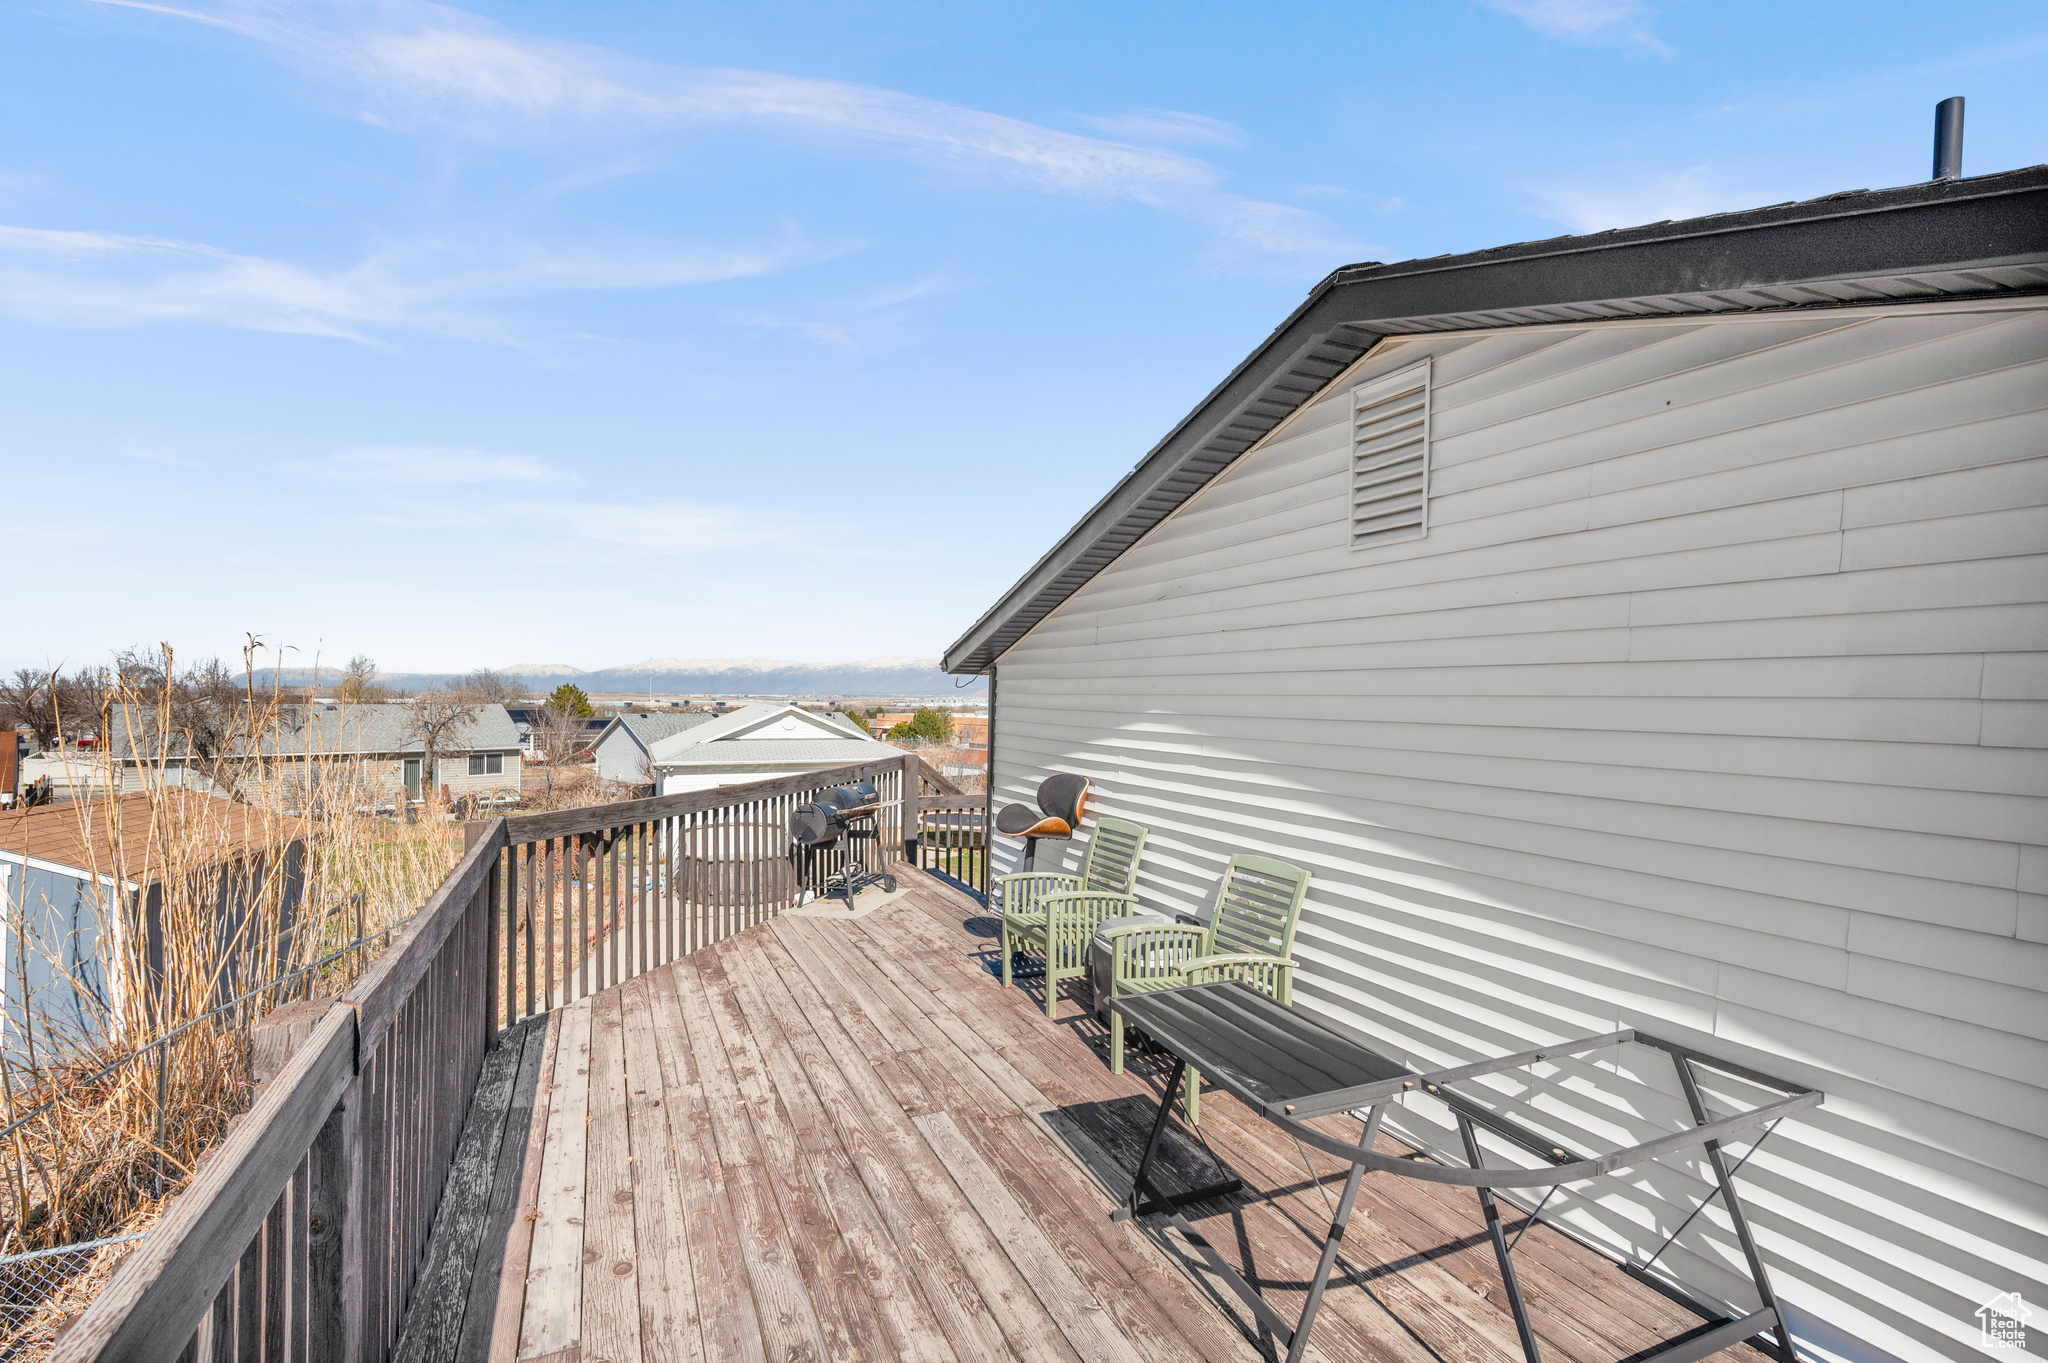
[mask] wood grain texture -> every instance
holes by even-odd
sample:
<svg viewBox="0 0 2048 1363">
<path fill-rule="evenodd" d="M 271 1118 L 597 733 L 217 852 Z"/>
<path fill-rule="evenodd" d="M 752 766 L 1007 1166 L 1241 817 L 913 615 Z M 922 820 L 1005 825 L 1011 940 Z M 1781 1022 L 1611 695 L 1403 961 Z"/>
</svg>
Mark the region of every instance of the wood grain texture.
<svg viewBox="0 0 2048 1363">
<path fill-rule="evenodd" d="M 516 1357 L 526 1359 L 558 1352 L 579 1341 L 583 1276 L 588 1100 L 590 1081 L 592 1009 L 588 1000 L 565 1008 L 555 1058 L 527 1281 Z"/>
<path fill-rule="evenodd" d="M 86 1312 L 58 1344 L 52 1358 L 125 1360 L 159 1357 L 167 1340 L 188 1338 L 220 1287 L 239 1266 L 283 1188 L 321 1131 L 353 1075 L 355 1019 L 346 1009 L 329 1011 L 186 1188 L 143 1246 L 127 1258 Z"/>
<path fill-rule="evenodd" d="M 1063 999 L 1054 1024 L 1022 989 L 1003 990 L 979 965 L 981 906 L 909 870 L 908 894 L 859 921 L 776 920 L 596 996 L 595 1072 L 572 1112 L 553 1089 L 545 1142 L 583 1140 L 591 1178 L 578 1209 L 596 1237 L 622 1235 L 617 1208 L 630 1217 L 638 1309 L 629 1320 L 601 1301 L 606 1254 L 571 1279 L 546 1273 L 537 1250 L 524 1286 L 526 1319 L 563 1322 L 533 1359 L 1007 1359 L 1036 1363 L 1107 1359 L 1238 1363 L 1261 1356 L 1245 1313 L 1219 1297 L 1195 1253 L 1174 1234 L 1108 1220 L 1148 1127 L 1158 1079 L 1141 1056 L 1119 1077 L 1102 1064 L 1102 1030 L 1077 999 Z M 1337 1363 L 1510 1363 L 1519 1356 L 1471 1195 L 1373 1176 L 1352 1223 L 1349 1258 L 1371 1290 L 1341 1276 L 1326 1299 L 1315 1348 Z M 1282 1309 L 1298 1308 L 1340 1170 L 1318 1153 L 1307 1170 L 1287 1138 L 1218 1092 L 1204 1107 L 1209 1154 L 1190 1144 L 1168 1162 L 1180 1177 L 1201 1177 L 1218 1160 L 1252 1185 L 1245 1194 L 1195 1210 L 1199 1229 Z M 1568 1363 L 1609 1363 L 1693 1326 L 1691 1316 L 1541 1224 L 1529 1229 L 1516 1254 L 1546 1355 Z M 629 1143 L 631 1201 L 599 1169 L 616 1131 Z M 616 1062 L 602 1020 L 617 1007 Z"/>
<path fill-rule="evenodd" d="M 508 1229 L 500 1274 L 494 1293 L 495 1304 L 487 1349 L 488 1363 L 512 1363 L 516 1360 L 535 1229 L 539 1214 L 538 1202 L 555 1077 L 554 1064 L 566 1010 L 558 1010 L 548 1015 L 540 1045 L 537 1081 L 531 1111 L 522 1136 L 523 1142 L 514 1213 Z"/>
<path fill-rule="evenodd" d="M 588 1144 L 583 1205 L 582 1296 L 578 1337 L 585 1359 L 625 1360 L 637 1352 L 640 1335 L 639 1260 L 635 1223 L 637 1182 L 628 1129 L 628 1088 L 620 990 L 609 990 L 592 1000 L 588 1087 Z"/>
</svg>

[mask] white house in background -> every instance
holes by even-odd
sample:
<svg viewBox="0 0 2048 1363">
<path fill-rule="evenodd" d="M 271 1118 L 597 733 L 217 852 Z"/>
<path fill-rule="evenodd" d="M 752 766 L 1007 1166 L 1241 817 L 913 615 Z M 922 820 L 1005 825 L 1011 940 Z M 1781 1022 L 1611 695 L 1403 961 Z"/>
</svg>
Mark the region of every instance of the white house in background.
<svg viewBox="0 0 2048 1363">
<path fill-rule="evenodd" d="M 649 750 L 660 794 L 677 794 L 822 769 L 899 757 L 901 749 L 873 739 L 842 715 L 817 715 L 790 704 L 758 703 L 656 741 Z"/>
<path fill-rule="evenodd" d="M 652 748 L 658 741 L 718 721 L 719 717 L 708 713 L 621 714 L 611 719 L 590 746 L 598 775 L 601 780 L 631 784 L 648 784 L 652 779 Z"/>
<path fill-rule="evenodd" d="M 1229 855 L 1256 852 L 1310 868 L 1293 999 L 1412 1061 L 1437 1067 L 1627 1025 L 1825 1090 L 1825 1107 L 1786 1122 L 1743 1172 L 1749 1214 L 1805 1358 L 1863 1363 L 1978 1356 L 1980 1303 L 2048 1278 L 2048 470 L 2048 166 L 1416 261 L 1338 269 L 947 653 L 946 671 L 991 676 L 994 800 L 1028 800 L 1049 771 L 1091 777 L 1091 807 L 1150 827 L 1137 892 L 1147 910 L 1202 910 Z M 1625 1262 L 1647 1259 L 1702 1195 L 1696 1162 L 1678 1161 L 1562 1191 L 1543 1216 Z M 1725 1310 L 1756 1309 L 1719 1210 L 1692 1219 L 1655 1268 Z M 1464 1163 L 1442 1111 L 1417 1097 L 1388 1128 Z M 1680 1108 L 1670 1072 L 1631 1057 L 1638 1113 Z M 1600 1141 L 1618 1110 L 1545 1091 Z M 1002 840 L 995 870 L 1011 870 L 1020 844 Z"/>
</svg>

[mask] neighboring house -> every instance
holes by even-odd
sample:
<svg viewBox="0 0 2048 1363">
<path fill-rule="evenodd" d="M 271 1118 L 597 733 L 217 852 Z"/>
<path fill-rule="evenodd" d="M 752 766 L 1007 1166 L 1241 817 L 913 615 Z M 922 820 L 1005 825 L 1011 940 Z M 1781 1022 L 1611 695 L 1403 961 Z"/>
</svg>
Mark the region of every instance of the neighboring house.
<svg viewBox="0 0 2048 1363">
<path fill-rule="evenodd" d="M 522 753 L 536 761 L 544 761 L 547 757 L 543 740 L 547 732 L 565 732 L 571 735 L 577 753 L 587 752 L 610 722 L 606 719 L 593 717 L 547 720 L 544 706 L 508 707 L 507 714 L 514 724 Z"/>
<path fill-rule="evenodd" d="M 707 713 L 621 714 L 607 723 L 591 746 L 598 776 L 603 780 L 639 785 L 653 782 L 651 752 L 655 742 L 716 721 L 717 717 Z"/>
<path fill-rule="evenodd" d="M 439 743 L 433 774 L 425 772 L 425 743 L 415 733 L 411 708 L 403 703 L 354 704 L 326 703 L 296 711 L 264 733 L 257 743 L 237 746 L 236 760 L 261 760 L 274 764 L 352 762 L 369 794 L 389 801 L 401 787 L 414 802 L 438 787 L 452 797 L 516 798 L 520 788 L 521 756 L 519 734 L 503 705 L 482 705 L 473 719 Z M 163 782 L 205 787 L 204 764 L 190 753 L 181 734 L 159 743 L 150 736 L 151 712 L 139 712 L 131 722 L 124 707 L 115 707 L 112 759 L 121 767 L 123 792 L 140 789 L 144 779 L 139 767 L 145 762 L 161 766 Z"/>
<path fill-rule="evenodd" d="M 244 941 L 238 925 L 253 902 L 281 915 L 289 930 L 303 891 L 303 845 L 297 822 L 211 795 L 171 790 L 0 812 L 0 1052 L 20 1056 L 30 1035 L 44 1056 L 95 1043 L 121 1015 L 121 974 L 115 963 L 129 933 L 139 932 L 144 961 L 153 975 L 163 967 L 160 919 L 166 884 L 199 878 L 198 899 L 219 906 L 218 942 Z M 223 999 L 233 996 L 238 979 L 232 966 L 223 972 L 217 989 Z"/>
<path fill-rule="evenodd" d="M 2048 425 L 2048 167 L 1333 273 L 947 653 L 946 670 L 991 676 L 994 801 L 1025 800 L 1052 770 L 1091 777 L 1092 808 L 1151 828 L 1138 889 L 1148 910 L 1200 910 L 1232 852 L 1284 857 L 1315 874 L 1297 941 L 1296 1000 L 1431 1066 L 1627 1025 L 1826 1090 L 1825 1108 L 1787 1123 L 1745 1171 L 1753 1221 L 1796 1330 L 1819 1359 L 1953 1358 L 1977 1346 L 1975 1310 L 1991 1289 L 2039 1280 L 2048 1179 Z M 1622 1260 L 1640 1260 L 1679 1226 L 1702 1186 L 1687 1168 L 1649 1168 L 1559 1194 L 1544 1215 Z M 1719 1210 L 1695 1219 L 1658 1263 L 1693 1292 L 1744 1314 L 1755 1308 Z M 1464 1162 L 1446 1127 L 1420 1102 L 1401 1114 L 1400 1136 Z M 1620 1102 L 1674 1105 L 1668 1065 Z M 1586 1115 L 1589 1143 L 1613 1135 L 1614 1109 Z"/>
<path fill-rule="evenodd" d="M 761 780 L 815 770 L 900 757 L 900 749 L 870 738 L 842 716 L 818 716 L 791 704 L 753 704 L 693 728 L 656 741 L 649 750 L 662 794 L 673 794 Z"/>
</svg>

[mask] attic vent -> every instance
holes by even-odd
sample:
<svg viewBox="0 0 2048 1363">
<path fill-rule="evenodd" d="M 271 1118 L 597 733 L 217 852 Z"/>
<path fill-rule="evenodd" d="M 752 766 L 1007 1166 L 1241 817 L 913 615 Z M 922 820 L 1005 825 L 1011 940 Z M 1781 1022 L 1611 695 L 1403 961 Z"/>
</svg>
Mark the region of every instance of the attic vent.
<svg viewBox="0 0 2048 1363">
<path fill-rule="evenodd" d="M 1421 538 L 1426 534 L 1429 461 L 1430 361 L 1425 361 L 1353 389 L 1353 418 L 1351 539 L 1354 548 Z"/>
</svg>

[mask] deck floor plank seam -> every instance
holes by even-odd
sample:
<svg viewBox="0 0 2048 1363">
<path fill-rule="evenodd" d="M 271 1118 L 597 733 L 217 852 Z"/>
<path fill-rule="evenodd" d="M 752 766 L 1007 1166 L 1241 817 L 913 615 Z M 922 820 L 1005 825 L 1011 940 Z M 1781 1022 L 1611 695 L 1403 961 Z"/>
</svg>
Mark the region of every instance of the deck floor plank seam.
<svg viewBox="0 0 2048 1363">
<path fill-rule="evenodd" d="M 719 944 L 697 962 L 709 1007 L 729 1060 L 768 1189 L 775 1199 L 830 1359 L 885 1360 L 894 1355 L 841 1226 L 829 1207 L 829 1197 L 799 1149 L 797 1118 L 767 1074 L 765 1063 L 730 982 L 726 962 L 730 955 L 743 949 L 741 937 Z"/>
<path fill-rule="evenodd" d="M 687 1214 L 683 1190 L 684 1166 L 667 1110 L 668 1090 L 656 1048 L 655 1002 L 646 976 L 620 987 L 628 1096 L 629 1137 L 633 1155 L 633 1210 L 638 1260 L 640 1357 L 648 1363 L 697 1363 L 707 1357 L 687 1235 Z"/>
<path fill-rule="evenodd" d="M 1079 1363 L 1079 1357 L 990 1232 L 963 1197 L 948 1191 L 951 1183 L 919 1132 L 917 1138 L 930 1175 L 922 1185 L 928 1205 L 938 1212 L 941 1228 L 1011 1350 L 1024 1363 Z M 817 926 L 799 921 L 789 924 L 783 939 L 811 981 L 827 992 L 827 1007 L 832 1006 L 831 990 L 843 987 L 828 958 L 817 953 Z M 897 1053 L 899 1080 L 918 1089 L 903 1106 L 920 1108 L 920 1114 L 943 1110 L 943 1099 L 922 1089 L 926 1075 L 915 1056 Z"/>
<path fill-rule="evenodd" d="M 881 1212 L 843 1144 L 843 1138 L 762 993 L 757 973 L 766 955 L 752 939 L 746 948 L 726 953 L 724 958 L 736 1005 L 747 1020 L 769 1080 L 795 1127 L 800 1151 L 851 1256 L 870 1305 L 897 1357 L 912 1363 L 959 1363 L 953 1350 L 946 1345 L 921 1291 L 907 1271 Z"/>
<path fill-rule="evenodd" d="M 518 1348 L 519 1359 L 539 1358 L 562 1352 L 580 1339 L 589 1056 L 591 1006 L 587 1000 L 564 1009 L 536 1204 L 528 1282 Z"/>
<path fill-rule="evenodd" d="M 1140 1047 L 1116 1076 L 1085 981 L 1065 982 L 1048 1020 L 1041 983 L 1006 989 L 983 968 L 995 950 L 990 913 L 964 893 L 917 871 L 898 870 L 907 893 L 859 918 L 771 918 L 556 1011 L 522 1043 L 537 1074 L 526 1129 L 503 1133 L 496 1199 L 515 1209 L 492 1280 L 468 1289 L 469 1310 L 491 1312 L 490 1363 L 980 1363 L 1249 1362 L 1277 1351 L 1183 1236 L 1158 1221 L 1110 1222 L 1154 1113 L 1164 1068 Z M 1313 1355 L 1333 1363 L 1520 1363 L 1477 1201 L 1467 1191 L 1374 1175 L 1367 1176 L 1344 1253 L 1362 1283 L 1340 1269 L 1316 1325 Z M 1167 1179 L 1208 1182 L 1218 1163 L 1246 1181 L 1246 1191 L 1187 1210 L 1197 1231 L 1284 1315 L 1300 1311 L 1345 1165 L 1311 1151 L 1214 1089 L 1199 1128 L 1169 1127 Z M 1700 1326 L 1700 1320 L 1559 1230 L 1536 1223 L 1515 1251 L 1517 1268 L 1545 1356 L 1561 1363 L 1608 1363 Z M 1746 1344 L 1716 1357 L 1724 1363 L 1762 1363 Z M 1356 1122 L 1329 1118 L 1326 1129 L 1356 1135 Z M 1381 1151 L 1416 1154 L 1383 1132 Z"/>
<path fill-rule="evenodd" d="M 549 1015 L 541 1045 L 540 1068 L 525 1144 L 513 1219 L 508 1234 L 497 1289 L 487 1355 L 488 1363 L 515 1363 L 532 1259 L 531 1249 L 538 1215 L 538 1202 L 555 1074 L 555 1061 L 565 1013 L 559 1010 Z"/>
<path fill-rule="evenodd" d="M 691 1278 L 699 1299 L 699 1328 L 705 1356 L 712 1363 L 765 1363 L 767 1351 L 748 1280 L 736 1222 L 703 1091 L 685 1029 L 673 967 L 646 976 L 656 1060 L 660 1071 L 671 1147 L 675 1153 L 682 1196 L 682 1224 Z"/>
<path fill-rule="evenodd" d="M 1457 1265 L 1468 1270 L 1464 1277 L 1433 1257 L 1415 1266 L 1421 1272 L 1384 1276 L 1391 1306 L 1403 1319 L 1416 1318 L 1423 1328 L 1416 1332 L 1431 1340 L 1444 1327 L 1488 1341 L 1507 1359 L 1519 1357 L 1519 1350 L 1498 1311 L 1470 1309 L 1472 1297 L 1483 1301 L 1478 1288 L 1498 1282 L 1490 1258 L 1483 1265 L 1466 1260 Z M 1213 1127 L 1221 1120 L 1231 1121 L 1234 1146 L 1266 1156 L 1261 1167 L 1249 1181 L 1255 1186 L 1276 1187 L 1298 1182 L 1305 1170 L 1284 1160 L 1284 1153 L 1276 1148 L 1278 1131 L 1230 1105 L 1208 1124 Z M 1292 1203 L 1248 1194 L 1232 1200 L 1239 1209 L 1254 1201 L 1267 1200 L 1300 1238 L 1319 1237 L 1327 1225 L 1327 1212 L 1311 1188 L 1302 1188 Z M 1558 1320 L 1546 1300 L 1543 1324 L 1553 1327 L 1544 1341 L 1567 1358 L 1579 1359 L 1586 1354 L 1587 1321 Z M 1037 1027 L 1023 1034 L 1023 1042 L 1032 1048 L 1063 1048 L 1075 1060 L 1074 1050 L 1095 1054 L 1075 1030 L 1057 1025 L 1050 1029 Z M 1611 1358 L 1632 1353 L 1662 1336 L 1640 1335 L 1623 1346 L 1617 1338 L 1599 1338 L 1592 1356 Z M 1058 1082 L 1064 1077 L 1092 1078 L 1099 1067 L 1048 1064 L 1046 1071 Z M 1369 1310 L 1360 1322 L 1380 1338 L 1381 1348 L 1397 1349 L 1412 1339 L 1389 1337 Z M 1369 1221 L 1379 1200 L 1375 1195 L 1384 1180 L 1369 1179 L 1361 1207 Z M 927 915 L 928 926 L 917 924 L 926 940 L 945 938 L 945 920 Z M 1354 1304 L 1333 1293 L 1325 1308 L 1350 1318 Z M 1024 1020 L 1015 1006 L 1007 1009 L 973 1010 L 992 1018 L 1007 1014 L 1011 1023 Z M 1351 1261 L 1357 1262 L 1364 1249 L 1357 1229 L 1353 1229 Z M 1413 1258 L 1404 1243 L 1391 1246 L 1398 1260 Z M 1471 1235 L 1484 1234 L 1474 1207 L 1469 1229 Z M 971 942 L 956 925 L 954 941 L 957 947 Z M 1070 1090 L 1064 1096 L 1083 1102 L 1091 1096 Z M 1043 1019 L 1042 1008 L 1032 1007 L 1028 1017 Z M 1335 1171 L 1335 1161 L 1325 1158 L 1326 1172 Z M 1398 1213 L 1398 1208 L 1382 1207 L 1382 1213 Z M 990 976 L 987 981 L 1000 992 L 1000 985 Z M 1242 1234 L 1235 1237 L 1242 1245 L 1250 1238 Z M 1242 1272 L 1245 1266 L 1242 1256 L 1235 1263 Z M 1610 1333 L 1602 1329 L 1591 1332 L 1604 1337 Z M 1610 1318 L 1613 1312 L 1603 1309 L 1599 1315 Z M 1071 1021 L 1064 1013 L 1058 1022 Z M 1085 1012 L 1078 1022 L 1087 1024 Z"/>
<path fill-rule="evenodd" d="M 972 1279 L 942 1231 L 948 1207 L 926 1200 L 938 1170 L 904 1106 L 887 1086 L 876 1065 L 838 1025 L 832 1009 L 779 937 L 767 942 L 764 956 L 772 968 L 762 980 L 775 1003 L 786 998 L 792 1007 L 779 1016 L 821 1098 L 834 1113 L 843 1138 L 890 1225 L 893 1237 L 909 1256 L 935 1313 L 941 1318 L 963 1361 L 1012 1354 Z"/>
<path fill-rule="evenodd" d="M 695 955 L 671 966 L 688 1043 L 694 1058 L 719 1162 L 724 1169 L 727 1195 L 764 1348 L 770 1363 L 817 1363 L 829 1356 L 823 1331 L 796 1260 L 796 1252 L 758 1154 L 739 1090 L 720 1040 Z"/>
<path fill-rule="evenodd" d="M 1062 1255 L 1058 1253 L 946 1112 L 937 1112 L 918 1119 L 916 1124 L 953 1179 L 1082 1358 L 1097 1363 L 1145 1363 L 1140 1355 Z"/>
<path fill-rule="evenodd" d="M 595 997 L 591 1013 L 588 1143 L 584 1209 L 583 1297 L 580 1338 L 583 1355 L 594 1360 L 626 1360 L 640 1353 L 640 1304 L 637 1233 L 635 1221 L 636 1179 L 628 1128 L 628 1086 L 621 991 L 611 990 Z"/>
</svg>

